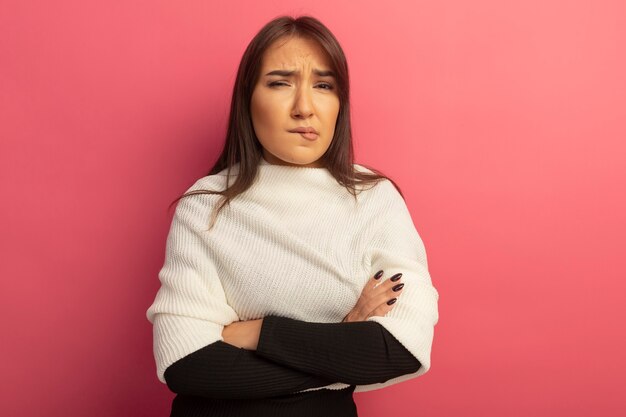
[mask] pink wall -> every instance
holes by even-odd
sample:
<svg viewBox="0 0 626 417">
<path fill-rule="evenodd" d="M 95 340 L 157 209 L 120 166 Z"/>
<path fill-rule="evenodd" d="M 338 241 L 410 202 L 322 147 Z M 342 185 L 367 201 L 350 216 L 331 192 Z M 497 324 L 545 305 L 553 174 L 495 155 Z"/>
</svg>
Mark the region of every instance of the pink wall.
<svg viewBox="0 0 626 417">
<path fill-rule="evenodd" d="M 150 325 L 144 315 L 156 292 L 170 218 L 166 206 L 211 167 L 223 140 L 229 100 L 238 62 L 247 43 L 263 24 L 279 14 L 313 14 L 333 29 L 347 53 L 352 77 L 353 120 L 358 161 L 374 165 L 396 179 L 405 192 L 416 225 L 426 245 L 433 280 L 440 293 L 440 321 L 436 328 L 431 371 L 423 377 L 379 391 L 355 395 L 361 416 L 617 416 L 624 412 L 624 341 L 626 189 L 626 8 L 622 1 L 461 1 L 311 2 L 105 1 L 19 1 L 3 1 L 0 7 L 0 181 L 3 202 L 1 210 L 0 315 L 2 319 L 2 414 L 8 416 L 167 416 L 173 394 L 156 379 Z"/>
</svg>

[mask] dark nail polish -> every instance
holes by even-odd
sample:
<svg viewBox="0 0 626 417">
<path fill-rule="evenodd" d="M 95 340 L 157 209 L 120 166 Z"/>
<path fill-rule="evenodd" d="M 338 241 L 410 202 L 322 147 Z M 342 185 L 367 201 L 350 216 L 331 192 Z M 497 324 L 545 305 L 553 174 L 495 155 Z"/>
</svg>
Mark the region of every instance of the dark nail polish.
<svg viewBox="0 0 626 417">
<path fill-rule="evenodd" d="M 381 270 L 377 272 L 374 277 L 376 279 L 380 279 L 382 276 L 384 272 L 385 271 Z"/>
<path fill-rule="evenodd" d="M 394 298 L 390 300 L 386 303 L 389 305 L 390 305 L 394 304 L 397 300 L 397 298 Z"/>
<path fill-rule="evenodd" d="M 396 285 L 391 289 L 394 291 L 398 291 L 404 287 L 404 283 L 401 283 Z"/>
<path fill-rule="evenodd" d="M 402 274 L 403 273 L 398 273 L 394 275 L 389 279 L 394 282 L 397 281 L 401 278 Z"/>
</svg>

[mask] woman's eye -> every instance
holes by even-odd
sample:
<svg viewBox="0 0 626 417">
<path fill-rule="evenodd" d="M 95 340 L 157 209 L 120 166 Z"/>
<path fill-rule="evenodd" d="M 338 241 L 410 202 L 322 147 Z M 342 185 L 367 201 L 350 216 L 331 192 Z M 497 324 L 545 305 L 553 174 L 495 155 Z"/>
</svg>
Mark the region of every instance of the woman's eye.
<svg viewBox="0 0 626 417">
<path fill-rule="evenodd" d="M 282 85 L 286 85 L 286 83 L 278 81 L 274 81 L 276 82 L 271 82 L 269 85 L 270 87 L 275 86 Z"/>
<path fill-rule="evenodd" d="M 268 84 L 270 87 L 279 86 L 288 85 L 287 83 L 280 81 L 275 81 Z M 334 88 L 332 84 L 324 83 L 320 84 L 318 84 L 324 88 L 321 89 L 331 90 Z"/>
</svg>

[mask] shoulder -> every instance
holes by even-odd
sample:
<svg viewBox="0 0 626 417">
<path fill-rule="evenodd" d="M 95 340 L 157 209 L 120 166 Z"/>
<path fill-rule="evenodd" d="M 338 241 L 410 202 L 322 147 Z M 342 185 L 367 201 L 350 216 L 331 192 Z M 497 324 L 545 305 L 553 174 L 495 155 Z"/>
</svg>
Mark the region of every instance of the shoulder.
<svg viewBox="0 0 626 417">
<path fill-rule="evenodd" d="M 355 163 L 354 162 L 353 166 L 356 172 L 357 171 L 362 172 L 373 173 L 373 171 L 361 164 Z"/>
<path fill-rule="evenodd" d="M 374 186 L 370 188 L 369 184 L 365 189 L 377 199 L 382 198 L 395 200 L 396 203 L 400 201 L 404 202 L 402 195 L 400 193 L 392 181 L 387 178 L 382 178 L 376 182 Z M 355 171 L 360 172 L 371 173 L 375 173 L 373 170 L 363 165 L 354 163 L 354 167 Z"/>
<path fill-rule="evenodd" d="M 184 191 L 177 202 L 175 212 L 177 217 L 183 216 L 189 218 L 197 219 L 199 218 L 204 222 L 207 217 L 214 207 L 216 207 L 222 195 L 218 193 L 226 189 L 226 170 L 217 174 L 209 175 L 198 178 Z M 234 181 L 231 177 L 230 184 Z"/>
<path fill-rule="evenodd" d="M 229 178 L 228 185 L 232 185 L 238 173 L 238 165 L 236 165 L 231 168 L 229 173 L 228 168 L 226 168 L 215 174 L 207 175 L 197 179 L 185 192 L 186 193 L 199 190 L 218 191 L 224 191 L 227 186 L 227 179 Z"/>
</svg>

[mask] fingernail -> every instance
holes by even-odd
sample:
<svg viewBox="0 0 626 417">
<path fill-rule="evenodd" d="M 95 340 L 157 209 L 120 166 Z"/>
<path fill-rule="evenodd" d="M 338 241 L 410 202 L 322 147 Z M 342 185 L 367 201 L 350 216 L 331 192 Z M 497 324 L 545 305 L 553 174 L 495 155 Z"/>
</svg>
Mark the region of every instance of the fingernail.
<svg viewBox="0 0 626 417">
<path fill-rule="evenodd" d="M 402 274 L 403 273 L 398 273 L 394 275 L 389 279 L 394 282 L 397 281 L 401 278 Z"/>
<path fill-rule="evenodd" d="M 397 298 L 394 298 L 390 300 L 386 303 L 389 305 L 390 305 L 394 304 L 397 300 Z"/>
<path fill-rule="evenodd" d="M 376 279 L 380 279 L 382 276 L 384 272 L 385 271 L 381 270 L 377 272 L 374 277 Z"/>
<path fill-rule="evenodd" d="M 391 289 L 394 291 L 398 291 L 404 287 L 404 283 L 401 283 L 396 285 Z"/>
</svg>

